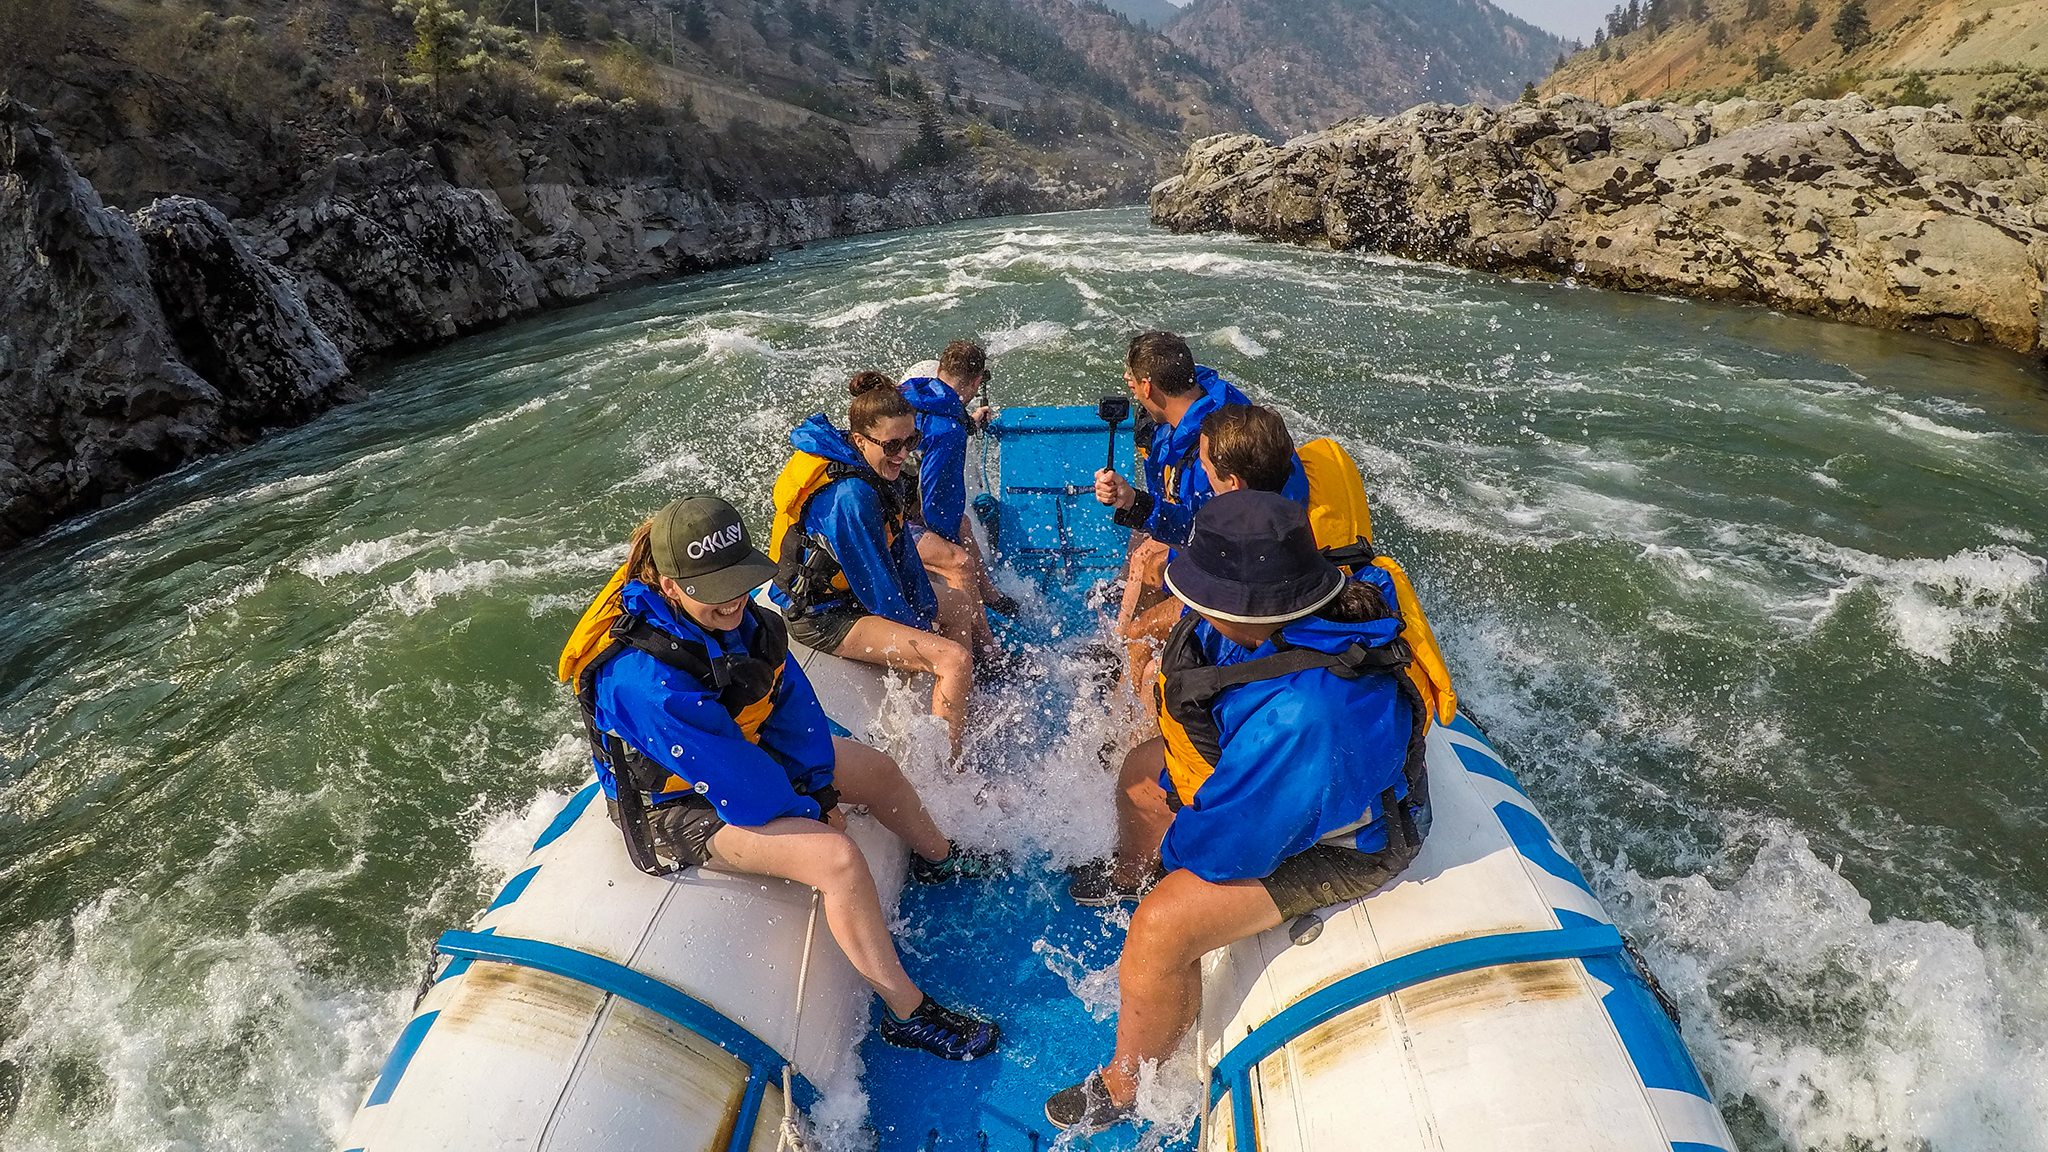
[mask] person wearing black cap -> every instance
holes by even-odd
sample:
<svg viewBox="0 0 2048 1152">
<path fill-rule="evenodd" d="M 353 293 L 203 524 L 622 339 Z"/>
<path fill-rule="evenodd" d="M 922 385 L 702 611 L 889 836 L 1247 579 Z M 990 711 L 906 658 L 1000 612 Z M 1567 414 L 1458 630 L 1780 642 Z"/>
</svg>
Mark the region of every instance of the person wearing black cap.
<svg viewBox="0 0 2048 1152">
<path fill-rule="evenodd" d="M 557 672 L 577 687 L 599 780 L 636 867 L 660 876 L 702 865 L 787 878 L 819 889 L 830 929 L 847 957 L 888 1005 L 879 1029 L 886 1041 L 955 1060 L 970 1060 L 995 1050 L 998 1026 L 939 1005 L 912 983 L 895 951 L 865 856 L 847 835 L 839 803 L 861 804 L 913 849 L 913 878 L 927 883 L 991 871 L 991 858 L 957 848 L 943 836 L 894 761 L 875 748 L 835 735 L 812 687 L 791 655 L 782 616 L 753 603 L 753 593 L 776 569 L 754 546 L 738 511 L 716 496 L 692 496 L 671 503 L 634 533 L 626 562 L 579 622 Z"/>
<path fill-rule="evenodd" d="M 1375 567 L 1351 580 L 1318 551 L 1303 507 L 1277 492 L 1239 491 L 1214 496 L 1197 515 L 1188 543 L 1166 567 L 1167 586 L 1190 608 L 1167 641 L 1156 689 L 1162 735 L 1131 750 L 1118 783 L 1118 857 L 1078 871 L 1070 891 L 1078 903 L 1101 905 L 1137 900 L 1119 966 L 1120 1008 L 1115 1056 L 1106 1066 L 1047 1101 L 1046 1116 L 1063 1129 L 1097 1130 L 1132 1118 L 1140 1064 L 1169 1057 L 1199 1010 L 1202 955 L 1327 905 L 1362 897 L 1394 878 L 1415 857 L 1428 823 L 1422 753 L 1427 711 L 1403 671 L 1409 658 L 1388 577 Z"/>
</svg>

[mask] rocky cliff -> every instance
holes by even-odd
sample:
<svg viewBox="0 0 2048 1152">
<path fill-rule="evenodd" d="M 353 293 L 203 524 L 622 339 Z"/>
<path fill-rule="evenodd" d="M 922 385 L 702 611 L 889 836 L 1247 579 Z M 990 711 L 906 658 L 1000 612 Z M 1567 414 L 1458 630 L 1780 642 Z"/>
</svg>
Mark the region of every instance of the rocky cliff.
<svg viewBox="0 0 2048 1152">
<path fill-rule="evenodd" d="M 130 214 L 105 205 L 29 108 L 0 93 L 0 277 L 9 287 L 0 322 L 0 548 L 190 461 L 305 419 L 354 394 L 350 370 L 376 354 L 421 347 L 537 310 L 653 279 L 763 258 L 778 248 L 839 235 L 1102 201 L 1110 193 L 972 168 L 952 168 L 906 179 L 888 189 L 717 195 L 714 180 L 692 187 L 672 178 L 580 179 L 543 157 L 504 149 L 457 163 L 446 148 L 340 156 L 292 197 L 232 224 L 212 205 L 178 195 L 159 199 Z M 443 169 L 482 165 L 454 184 Z"/>
<path fill-rule="evenodd" d="M 1764 303 L 1779 309 L 2035 352 L 2044 350 L 2044 270 L 2048 270 L 2048 129 L 2028 121 L 1967 122 L 1946 107 L 1877 109 L 1854 95 L 1835 101 L 1804 100 L 1787 107 L 1745 99 L 1679 107 L 1643 101 L 1612 109 L 1572 95 L 1501 108 L 1422 105 L 1390 119 L 1360 119 L 1276 148 L 1248 136 L 1211 137 L 1190 148 L 1180 173 L 1154 188 L 1153 220 L 1181 231 L 1229 229 L 1292 242 L 1374 250 L 1525 276 L 1577 279 L 1598 286 Z"/>
</svg>

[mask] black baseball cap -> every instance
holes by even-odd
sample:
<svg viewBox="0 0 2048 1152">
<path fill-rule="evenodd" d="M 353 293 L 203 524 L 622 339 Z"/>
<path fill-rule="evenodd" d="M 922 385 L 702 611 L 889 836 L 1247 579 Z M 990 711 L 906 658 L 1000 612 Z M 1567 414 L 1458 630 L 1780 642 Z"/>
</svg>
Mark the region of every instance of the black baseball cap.
<svg viewBox="0 0 2048 1152">
<path fill-rule="evenodd" d="M 1280 624 L 1308 616 L 1336 597 L 1346 583 L 1344 572 L 1319 552 L 1304 507 L 1278 493 L 1239 489 L 1214 496 L 1196 513 L 1189 541 L 1166 567 L 1165 579 L 1168 589 L 1201 615 L 1244 624 Z"/>
<path fill-rule="evenodd" d="M 776 566 L 753 545 L 741 516 L 727 501 L 711 495 L 691 495 L 672 502 L 654 516 L 650 538 L 653 562 L 657 573 L 676 581 L 687 595 L 703 604 L 719 604 L 743 597 L 775 576 Z"/>
</svg>

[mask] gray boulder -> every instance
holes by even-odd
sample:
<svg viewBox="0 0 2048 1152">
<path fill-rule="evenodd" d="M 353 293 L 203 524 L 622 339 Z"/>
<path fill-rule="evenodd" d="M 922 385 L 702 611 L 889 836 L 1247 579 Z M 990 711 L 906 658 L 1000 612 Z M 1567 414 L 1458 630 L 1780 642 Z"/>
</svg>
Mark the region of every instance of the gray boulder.
<svg viewBox="0 0 2048 1152">
<path fill-rule="evenodd" d="M 1384 120 L 1356 122 L 1275 147 L 1243 135 L 1198 141 L 1186 152 L 1180 173 L 1154 187 L 1153 220 L 1181 231 L 1228 229 L 1304 244 L 1371 249 L 1532 277 L 1570 277 L 1607 287 L 1760 302 L 1779 309 L 2042 352 L 2048 290 L 2048 128 L 2016 119 L 1997 126 L 1962 122 L 1949 108 L 1878 110 L 1854 94 L 1837 101 L 1805 100 L 1791 108 L 1745 100 L 1685 108 L 1644 101 L 1611 110 L 1573 96 L 1497 111 L 1423 106 Z"/>
</svg>

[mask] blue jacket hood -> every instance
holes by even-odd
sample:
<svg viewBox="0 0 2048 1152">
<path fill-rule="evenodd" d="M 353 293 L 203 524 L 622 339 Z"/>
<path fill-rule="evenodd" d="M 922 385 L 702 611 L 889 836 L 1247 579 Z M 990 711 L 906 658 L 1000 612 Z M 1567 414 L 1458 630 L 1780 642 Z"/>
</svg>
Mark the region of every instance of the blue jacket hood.
<svg viewBox="0 0 2048 1152">
<path fill-rule="evenodd" d="M 920 378 L 908 381 L 901 385 L 901 391 L 914 409 L 921 413 L 945 417 L 964 423 L 967 419 L 964 402 L 952 386 L 937 378 Z"/>
<path fill-rule="evenodd" d="M 837 462 L 866 468 L 867 462 L 854 445 L 849 435 L 831 424 L 824 412 L 809 417 L 790 433 L 790 442 L 795 449 Z"/>
</svg>

